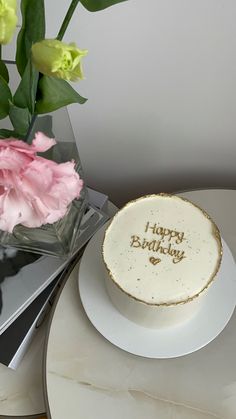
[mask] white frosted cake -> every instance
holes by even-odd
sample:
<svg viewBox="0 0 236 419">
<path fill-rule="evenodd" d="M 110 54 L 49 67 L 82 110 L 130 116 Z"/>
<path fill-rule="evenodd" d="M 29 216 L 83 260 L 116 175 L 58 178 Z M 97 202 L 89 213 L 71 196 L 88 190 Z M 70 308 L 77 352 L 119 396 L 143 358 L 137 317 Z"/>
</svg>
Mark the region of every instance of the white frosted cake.
<svg viewBox="0 0 236 419">
<path fill-rule="evenodd" d="M 215 277 L 219 269 L 222 256 L 222 248 L 219 230 L 210 217 L 201 209 L 188 200 L 172 195 L 161 194 L 142 197 L 127 204 L 115 215 L 106 231 L 103 244 L 103 257 L 107 271 L 106 284 L 108 292 L 113 303 L 122 314 L 131 320 L 147 327 L 161 327 L 174 324 L 188 319 L 199 309 L 203 296 Z"/>
</svg>

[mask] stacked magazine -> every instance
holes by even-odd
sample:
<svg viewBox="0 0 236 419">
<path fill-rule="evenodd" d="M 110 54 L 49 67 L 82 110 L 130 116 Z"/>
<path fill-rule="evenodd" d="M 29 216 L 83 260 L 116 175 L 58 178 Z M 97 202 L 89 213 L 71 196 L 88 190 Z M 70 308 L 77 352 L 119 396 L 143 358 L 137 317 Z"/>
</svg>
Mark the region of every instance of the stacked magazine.
<svg viewBox="0 0 236 419">
<path fill-rule="evenodd" d="M 57 258 L 49 256 L 43 256 L 10 248 L 0 247 L 0 363 L 14 369 L 18 366 L 39 326 L 44 319 L 50 308 L 53 300 L 62 283 L 65 278 L 73 260 L 78 258 L 85 245 L 93 235 L 109 218 L 106 213 L 108 197 L 94 190 L 88 189 L 89 199 L 89 204 L 81 223 L 78 244 L 73 255 L 69 258 Z"/>
</svg>

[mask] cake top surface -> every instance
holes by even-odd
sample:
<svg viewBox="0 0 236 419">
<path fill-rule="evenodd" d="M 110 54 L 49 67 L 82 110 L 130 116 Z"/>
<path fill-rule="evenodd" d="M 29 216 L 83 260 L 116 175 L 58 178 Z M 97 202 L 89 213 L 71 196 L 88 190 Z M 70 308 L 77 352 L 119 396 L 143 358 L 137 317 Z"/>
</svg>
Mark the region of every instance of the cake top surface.
<svg viewBox="0 0 236 419">
<path fill-rule="evenodd" d="M 143 197 L 128 203 L 115 215 L 107 229 L 105 234 L 102 251 L 105 264 L 111 279 L 118 287 L 131 297 L 148 304 L 157 305 L 169 305 L 183 303 L 195 298 L 210 285 L 219 269 L 222 256 L 222 245 L 219 230 L 210 217 L 200 208 L 186 199 L 171 195 L 162 194 Z"/>
</svg>

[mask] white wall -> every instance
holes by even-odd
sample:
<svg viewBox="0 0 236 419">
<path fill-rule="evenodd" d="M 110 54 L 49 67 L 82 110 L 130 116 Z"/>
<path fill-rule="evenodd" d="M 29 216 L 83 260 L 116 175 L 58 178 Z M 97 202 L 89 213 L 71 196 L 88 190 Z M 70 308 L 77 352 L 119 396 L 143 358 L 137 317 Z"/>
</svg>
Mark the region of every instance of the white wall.
<svg viewBox="0 0 236 419">
<path fill-rule="evenodd" d="M 90 13 L 79 6 L 65 40 L 76 41 L 79 47 L 89 49 L 89 55 L 84 61 L 86 80 L 74 85 L 80 93 L 89 99 L 85 105 L 71 105 L 70 110 L 71 119 L 75 131 L 87 181 L 92 186 L 108 193 L 116 204 L 148 192 L 167 191 L 190 187 L 215 186 L 236 186 L 236 25 L 236 0 L 129 0 L 99 13 Z M 60 22 L 70 1 L 46 0 L 48 27 L 48 36 L 55 36 Z"/>
</svg>

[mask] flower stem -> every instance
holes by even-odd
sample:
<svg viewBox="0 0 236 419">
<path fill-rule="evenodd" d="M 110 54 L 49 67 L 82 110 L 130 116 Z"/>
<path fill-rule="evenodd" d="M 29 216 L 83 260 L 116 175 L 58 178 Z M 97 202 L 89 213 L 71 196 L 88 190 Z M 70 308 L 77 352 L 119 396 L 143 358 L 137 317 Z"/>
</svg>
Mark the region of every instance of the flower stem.
<svg viewBox="0 0 236 419">
<path fill-rule="evenodd" d="M 80 0 L 72 0 L 68 10 L 62 24 L 56 39 L 61 40 L 62 40 L 63 37 L 70 21 L 75 10 Z"/>
</svg>

